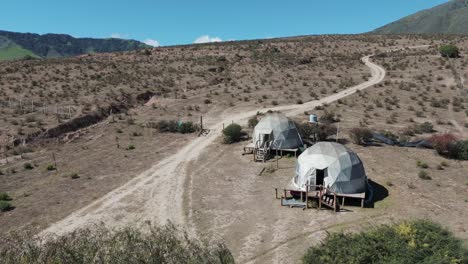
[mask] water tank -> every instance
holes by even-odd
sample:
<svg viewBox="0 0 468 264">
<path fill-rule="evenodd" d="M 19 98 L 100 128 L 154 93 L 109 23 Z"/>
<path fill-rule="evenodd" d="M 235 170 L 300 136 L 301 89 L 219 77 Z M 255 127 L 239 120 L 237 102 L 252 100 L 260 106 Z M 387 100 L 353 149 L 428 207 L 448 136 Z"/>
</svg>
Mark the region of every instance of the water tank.
<svg viewBox="0 0 468 264">
<path fill-rule="evenodd" d="M 312 113 L 309 117 L 309 122 L 312 123 L 318 123 L 318 120 L 317 115 L 313 114 Z"/>
</svg>

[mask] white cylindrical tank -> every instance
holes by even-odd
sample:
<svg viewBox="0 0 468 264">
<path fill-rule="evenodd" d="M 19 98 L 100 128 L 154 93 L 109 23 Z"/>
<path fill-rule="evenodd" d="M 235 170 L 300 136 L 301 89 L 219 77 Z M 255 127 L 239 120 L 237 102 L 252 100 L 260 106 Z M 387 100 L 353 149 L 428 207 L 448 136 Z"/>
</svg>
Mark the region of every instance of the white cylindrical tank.
<svg viewBox="0 0 468 264">
<path fill-rule="evenodd" d="M 318 120 L 317 115 L 313 114 L 312 113 L 309 117 L 309 122 L 312 123 L 318 123 Z"/>
</svg>

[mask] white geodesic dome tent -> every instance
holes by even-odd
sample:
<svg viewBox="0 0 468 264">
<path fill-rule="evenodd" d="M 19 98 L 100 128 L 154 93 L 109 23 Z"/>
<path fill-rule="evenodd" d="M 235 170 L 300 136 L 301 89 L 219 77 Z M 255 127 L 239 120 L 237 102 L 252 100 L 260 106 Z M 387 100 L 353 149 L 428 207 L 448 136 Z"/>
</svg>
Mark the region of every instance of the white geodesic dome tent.
<svg viewBox="0 0 468 264">
<path fill-rule="evenodd" d="M 296 166 L 296 174 L 291 183 L 290 188 L 299 191 L 305 191 L 307 182 L 312 185 L 322 185 L 337 193 L 344 194 L 354 194 L 366 192 L 367 178 L 363 164 L 356 153 L 355 153 L 341 144 L 329 142 L 319 142 L 308 149 L 299 156 Z"/>
<path fill-rule="evenodd" d="M 263 143 L 265 135 L 270 135 L 269 141 L 270 139 L 272 142 L 272 149 L 295 149 L 303 146 L 302 140 L 297 128 L 296 129 L 295 123 L 284 115 L 279 113 L 270 113 L 261 119 L 255 127 L 253 133 L 253 143 L 255 144 L 258 142 Z"/>
</svg>

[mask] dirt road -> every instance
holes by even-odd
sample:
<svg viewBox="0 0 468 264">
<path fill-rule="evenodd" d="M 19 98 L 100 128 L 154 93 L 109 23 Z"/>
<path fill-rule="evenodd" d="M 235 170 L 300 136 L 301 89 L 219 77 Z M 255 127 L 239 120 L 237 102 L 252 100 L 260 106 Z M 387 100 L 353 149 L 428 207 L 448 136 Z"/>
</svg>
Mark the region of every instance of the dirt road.
<svg viewBox="0 0 468 264">
<path fill-rule="evenodd" d="M 85 207 L 73 213 L 64 219 L 52 225 L 41 233 L 41 235 L 55 234 L 62 235 L 81 227 L 104 222 L 107 226 L 117 227 L 129 224 L 140 226 L 147 221 L 158 224 L 165 224 L 168 220 L 180 226 L 185 226 L 187 222 L 186 215 L 183 209 L 184 184 L 186 179 L 186 169 L 190 161 L 196 160 L 199 155 L 221 135 L 223 123 L 227 123 L 232 121 L 242 124 L 246 123 L 247 119 L 257 113 L 257 111 L 278 110 L 290 115 L 296 115 L 312 109 L 316 106 L 331 103 L 348 96 L 359 90 L 363 90 L 381 82 L 385 78 L 386 72 L 382 67 L 371 62 L 371 56 L 367 56 L 361 59 L 370 69 L 372 76 L 368 81 L 319 100 L 299 105 L 292 105 L 258 109 L 237 114 L 232 111 L 226 111 L 220 115 L 205 118 L 205 127 L 209 127 L 211 132 L 205 137 L 199 137 L 189 143 L 177 153 L 157 162 L 153 167 L 134 178 L 124 185 L 116 189 Z"/>
</svg>

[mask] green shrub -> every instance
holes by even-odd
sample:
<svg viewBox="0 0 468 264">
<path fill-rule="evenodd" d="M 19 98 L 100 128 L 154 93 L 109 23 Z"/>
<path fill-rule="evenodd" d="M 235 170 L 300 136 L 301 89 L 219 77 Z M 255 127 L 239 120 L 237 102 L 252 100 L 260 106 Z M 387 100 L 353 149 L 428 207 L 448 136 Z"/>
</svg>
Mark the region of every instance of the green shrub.
<svg viewBox="0 0 468 264">
<path fill-rule="evenodd" d="M 184 134 L 189 133 L 193 133 L 196 129 L 193 123 L 191 122 L 178 122 L 174 120 L 164 120 L 160 121 L 155 124 L 151 124 L 151 126 L 156 128 L 161 133 L 180 133 Z"/>
<path fill-rule="evenodd" d="M 157 128 L 159 132 L 164 133 L 174 133 L 178 131 L 178 125 L 176 121 L 172 120 L 163 120 L 158 122 L 155 124 L 156 130 Z"/>
<path fill-rule="evenodd" d="M 448 154 L 450 158 L 451 158 L 459 160 L 468 160 L 468 140 L 463 140 L 465 141 L 458 141 L 451 144 L 449 146 Z"/>
<path fill-rule="evenodd" d="M 10 201 L 11 199 L 11 197 L 5 192 L 0 192 L 0 201 Z"/>
<path fill-rule="evenodd" d="M 46 169 L 47 171 L 51 171 L 56 170 L 56 169 L 55 165 L 51 164 L 50 164 L 48 165 L 47 165 Z"/>
<path fill-rule="evenodd" d="M 444 57 L 451 58 L 458 58 L 459 56 L 459 50 L 457 46 L 449 44 L 450 45 L 444 45 L 439 48 L 439 50 L 440 54 Z"/>
<path fill-rule="evenodd" d="M 349 133 L 350 137 L 353 142 L 354 143 L 360 145 L 364 145 L 368 143 L 373 137 L 371 130 L 367 128 L 352 128 Z"/>
<path fill-rule="evenodd" d="M 131 144 L 129 144 L 127 148 L 127 150 L 132 150 L 136 149 L 135 145 Z"/>
<path fill-rule="evenodd" d="M 429 122 L 425 122 L 423 123 L 418 125 L 418 132 L 423 133 L 432 133 L 434 131 L 433 126 L 433 124 Z"/>
<path fill-rule="evenodd" d="M 253 128 L 258 124 L 259 120 L 258 121 L 257 116 L 253 116 L 255 117 L 251 117 L 248 121 L 248 126 L 249 128 Z"/>
<path fill-rule="evenodd" d="M 417 166 L 421 168 L 425 169 L 429 168 L 428 164 L 422 161 L 418 160 L 416 163 Z"/>
<path fill-rule="evenodd" d="M 432 179 L 426 171 L 422 170 L 420 172 L 419 170 L 418 177 L 424 180 L 430 180 Z"/>
<path fill-rule="evenodd" d="M 224 139 L 224 143 L 227 144 L 231 144 L 240 141 L 242 134 L 242 130 L 241 126 L 235 123 L 228 125 L 223 131 Z"/>
<path fill-rule="evenodd" d="M 321 117 L 320 115 L 319 121 L 322 123 L 329 124 L 333 123 L 338 122 L 340 121 L 333 112 L 331 112 L 325 111 L 323 115 Z"/>
<path fill-rule="evenodd" d="M 34 169 L 33 165 L 30 163 L 27 163 L 23 164 L 24 169 L 26 170 L 30 170 Z"/>
<path fill-rule="evenodd" d="M 80 178 L 79 174 L 77 173 L 72 173 L 69 175 L 71 179 L 76 179 Z"/>
<path fill-rule="evenodd" d="M 12 207 L 10 203 L 10 202 L 4 200 L 0 200 L 0 212 L 4 212 L 8 211 L 12 209 Z M 0 256 L 0 263 L 2 263 L 1 260 L 1 253 Z"/>
<path fill-rule="evenodd" d="M 324 141 L 328 139 L 329 137 L 337 134 L 337 127 L 332 124 L 312 124 L 307 122 L 303 122 L 305 123 L 295 124 L 298 129 L 300 134 L 303 139 L 309 139 L 315 135 L 316 136 L 318 141 Z"/>
<path fill-rule="evenodd" d="M 332 263 L 334 264 L 361 263 L 448 263 L 466 263 L 468 255 L 468 250 L 464 248 L 462 242 L 453 236 L 451 233 L 440 226 L 432 222 L 419 220 L 420 221 L 405 222 L 398 224 L 381 226 L 366 232 L 345 234 L 341 233 L 332 234 L 320 245 L 310 248 L 301 261 L 305 264 L 319 263 L 324 264 Z"/>
<path fill-rule="evenodd" d="M 142 231 L 138 229 L 128 227 L 116 230 L 111 230 L 102 226 L 95 227 L 91 229 L 81 229 L 57 238 L 40 238 L 32 233 L 18 233 L 0 237 L 0 241 L 8 241 L 0 243 L 0 263 L 68 263 L 72 264 L 79 263 L 96 264 L 127 263 L 131 264 L 162 263 L 202 263 L 225 264 L 234 263 L 234 259 L 228 248 L 222 243 L 216 242 L 210 243 L 190 238 L 187 234 L 179 231 L 172 225 L 161 227 L 149 226 Z"/>
<path fill-rule="evenodd" d="M 180 122 L 178 128 L 178 132 L 184 134 L 193 133 L 195 130 L 195 128 L 192 122 Z"/>
</svg>

